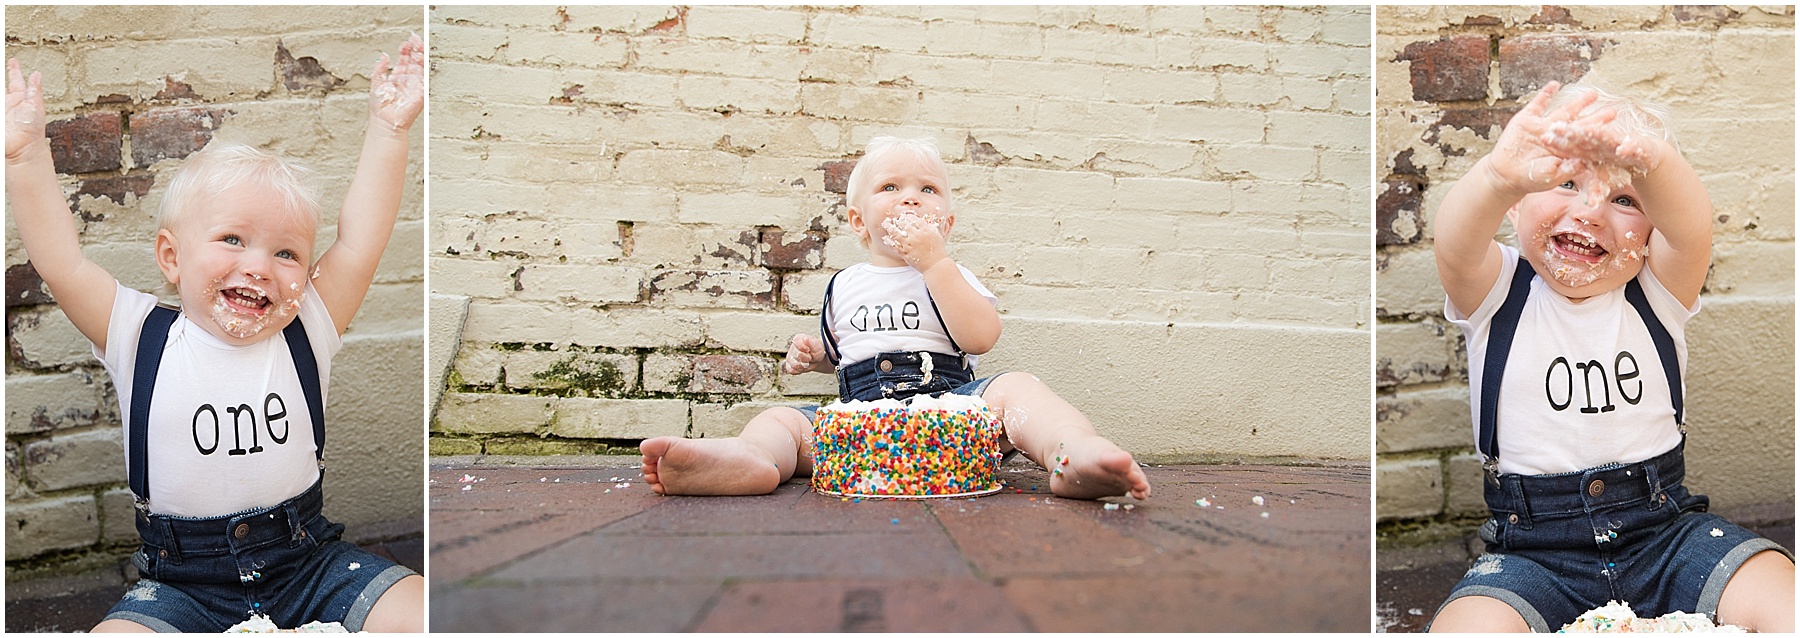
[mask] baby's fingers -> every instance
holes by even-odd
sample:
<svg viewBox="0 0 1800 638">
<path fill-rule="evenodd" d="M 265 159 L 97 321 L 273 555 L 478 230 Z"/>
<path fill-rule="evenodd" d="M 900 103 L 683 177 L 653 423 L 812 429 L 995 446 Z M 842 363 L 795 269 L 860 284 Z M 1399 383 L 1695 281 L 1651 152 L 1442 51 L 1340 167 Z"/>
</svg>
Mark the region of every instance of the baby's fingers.
<svg viewBox="0 0 1800 638">
<path fill-rule="evenodd" d="M 1548 106 L 1551 99 L 1560 89 L 1560 82 L 1552 81 L 1545 86 L 1520 110 L 1519 114 L 1534 117 L 1542 117 L 1548 110 Z"/>
</svg>

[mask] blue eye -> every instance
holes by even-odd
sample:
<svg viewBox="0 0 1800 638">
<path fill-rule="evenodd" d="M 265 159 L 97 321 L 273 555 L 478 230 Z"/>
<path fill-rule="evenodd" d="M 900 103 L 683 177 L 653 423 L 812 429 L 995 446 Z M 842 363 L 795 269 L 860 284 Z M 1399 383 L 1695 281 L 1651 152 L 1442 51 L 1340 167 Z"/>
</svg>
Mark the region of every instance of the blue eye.
<svg viewBox="0 0 1800 638">
<path fill-rule="evenodd" d="M 1573 190 L 1577 188 L 1573 181 L 1566 181 L 1560 185 L 1561 188 Z"/>
<path fill-rule="evenodd" d="M 282 250 L 275 254 L 278 258 L 290 260 L 297 260 L 297 256 L 293 251 L 287 250 Z"/>
<path fill-rule="evenodd" d="M 1620 195 L 1612 199 L 1612 203 L 1619 205 L 1633 208 L 1637 208 L 1638 204 L 1636 200 L 1630 196 L 1626 195 Z"/>
<path fill-rule="evenodd" d="M 228 244 L 242 246 L 242 239 L 235 235 L 226 235 L 220 240 Z"/>
<path fill-rule="evenodd" d="M 922 190 L 927 193 L 935 194 L 939 192 L 935 186 L 925 186 Z"/>
<path fill-rule="evenodd" d="M 898 190 L 897 185 L 889 184 L 882 187 L 882 191 L 894 191 Z"/>
</svg>

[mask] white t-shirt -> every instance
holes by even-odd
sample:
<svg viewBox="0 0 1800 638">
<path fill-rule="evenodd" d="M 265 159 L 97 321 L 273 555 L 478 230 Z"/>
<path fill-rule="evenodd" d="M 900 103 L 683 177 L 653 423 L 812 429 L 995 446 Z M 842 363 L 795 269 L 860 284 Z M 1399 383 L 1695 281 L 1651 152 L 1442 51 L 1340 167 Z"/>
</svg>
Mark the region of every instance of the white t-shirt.
<svg viewBox="0 0 1800 638">
<path fill-rule="evenodd" d="M 844 269 L 835 277 L 827 320 L 837 340 L 840 359 L 837 365 L 841 368 L 886 352 L 905 351 L 909 352 L 930 351 L 954 355 L 957 351 L 930 300 L 923 275 L 912 266 L 877 267 L 865 262 Z M 959 264 L 958 268 L 968 284 L 997 307 L 997 297 L 974 278 L 973 274 Z M 977 357 L 969 356 L 969 367 L 974 368 Z"/>
<path fill-rule="evenodd" d="M 1611 463 L 1630 463 L 1652 458 L 1677 446 L 1682 438 L 1661 360 L 1643 320 L 1626 299 L 1624 287 L 1576 303 L 1549 288 L 1541 277 L 1534 277 L 1507 362 L 1497 412 L 1500 472 L 1531 475 L 1573 472 Z M 1469 317 L 1460 317 L 1454 307 L 1446 301 L 1445 316 L 1462 330 L 1467 344 L 1473 425 L 1477 440 L 1480 435 L 1480 399 L 1490 324 L 1506 297 L 1520 257 L 1516 248 L 1502 245 L 1503 267 L 1494 287 Z M 1637 277 L 1657 318 L 1673 337 L 1680 370 L 1686 375 L 1685 322 L 1700 311 L 1698 300 L 1692 310 L 1686 308 L 1644 267 Z"/>
<path fill-rule="evenodd" d="M 149 493 L 152 513 L 194 518 L 222 516 L 275 505 L 306 491 L 319 477 L 310 412 L 285 338 L 274 329 L 260 342 L 240 347 L 224 343 L 182 315 L 171 325 L 151 405 L 147 453 Z M 113 379 L 128 437 L 133 380 L 140 331 L 157 297 L 121 286 L 117 290 L 106 339 L 107 351 L 94 350 Z M 329 386 L 330 362 L 342 343 L 324 305 L 309 285 L 299 310 L 318 366 L 322 395 Z"/>
</svg>

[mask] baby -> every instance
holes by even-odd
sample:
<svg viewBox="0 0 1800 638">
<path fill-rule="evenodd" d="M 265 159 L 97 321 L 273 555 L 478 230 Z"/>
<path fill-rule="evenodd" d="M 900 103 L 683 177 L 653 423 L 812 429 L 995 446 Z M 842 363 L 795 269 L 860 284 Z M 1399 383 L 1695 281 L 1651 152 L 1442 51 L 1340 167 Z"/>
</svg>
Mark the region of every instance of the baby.
<svg viewBox="0 0 1800 638">
<path fill-rule="evenodd" d="M 1057 496 L 1088 499 L 1117 495 L 1148 498 L 1151 485 L 1130 454 L 1099 435 L 1086 417 L 1031 374 L 1013 373 L 973 380 L 976 359 L 994 346 L 1002 332 L 996 297 L 947 255 L 945 243 L 955 224 L 945 164 L 929 141 L 876 137 L 847 180 L 849 226 L 870 251 L 870 261 L 843 269 L 826 288 L 821 336 L 795 334 L 781 369 L 787 373 L 836 372 L 843 401 L 945 393 L 981 396 L 1003 423 L 1002 452 L 1016 449 L 1041 466 L 1059 465 L 1049 481 Z M 643 473 L 653 490 L 660 494 L 749 495 L 769 493 L 793 476 L 811 476 L 815 409 L 769 408 L 751 420 L 737 437 L 718 439 L 653 438 L 642 442 Z M 885 306 L 907 312 L 870 314 L 869 309 Z M 891 381 L 897 377 L 926 379 L 920 383 Z"/>
<path fill-rule="evenodd" d="M 340 622 L 351 631 L 422 631 L 423 579 L 409 570 L 339 539 L 344 528 L 322 517 L 323 410 L 331 359 L 369 287 L 399 211 L 409 148 L 408 129 L 423 107 L 424 46 L 416 35 L 403 44 L 393 69 L 384 54 L 371 76 L 370 118 L 360 161 L 341 211 L 336 242 L 315 260 L 314 241 L 321 208 L 300 167 L 257 148 L 219 144 L 186 158 L 161 199 L 153 255 L 164 277 L 180 294 L 179 310 L 158 306 L 157 297 L 130 289 L 82 254 L 75 222 L 56 177 L 45 129 L 45 106 L 37 72 L 26 82 L 16 60 L 7 62 L 6 190 L 25 251 L 67 318 L 88 338 L 113 379 L 126 420 L 127 466 L 142 547 L 132 558 L 142 578 L 93 630 L 217 632 L 259 613 L 288 628 L 311 621 Z"/>
<path fill-rule="evenodd" d="M 1620 598 L 1648 617 L 1684 610 L 1760 631 L 1794 631 L 1794 564 L 1783 547 L 1707 512 L 1708 500 L 1683 487 L 1685 324 L 1696 312 L 1710 261 L 1712 208 L 1700 179 L 1673 144 L 1660 108 L 1579 85 L 1560 89 L 1553 82 L 1508 122 L 1494 149 L 1447 193 L 1435 219 L 1435 256 L 1447 298 L 1446 315 L 1466 336 L 1477 445 L 1486 460 L 1485 498 L 1493 517 L 1479 530 L 1487 551 L 1459 583 L 1432 623 L 1432 631 L 1554 631 L 1589 610 Z M 1504 218 L 1517 230 L 1518 249 L 1493 241 Z"/>
</svg>

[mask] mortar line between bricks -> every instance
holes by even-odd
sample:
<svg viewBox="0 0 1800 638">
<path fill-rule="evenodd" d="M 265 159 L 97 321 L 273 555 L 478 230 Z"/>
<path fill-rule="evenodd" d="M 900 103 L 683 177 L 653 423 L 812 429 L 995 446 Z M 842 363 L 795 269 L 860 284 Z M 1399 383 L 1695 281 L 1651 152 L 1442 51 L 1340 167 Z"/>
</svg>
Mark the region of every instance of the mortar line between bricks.
<svg viewBox="0 0 1800 638">
<path fill-rule="evenodd" d="M 556 548 L 577 538 L 589 536 L 601 529 L 629 520 L 664 504 L 658 503 L 639 511 L 588 530 L 568 536 L 562 539 L 513 558 L 507 561 L 469 575 L 461 580 L 459 584 L 467 584 L 490 573 Z"/>
<path fill-rule="evenodd" d="M 925 502 L 925 509 L 930 518 L 952 547 L 963 560 L 976 580 L 996 588 L 1002 599 L 1006 600 L 1008 610 L 1031 632 L 1040 631 L 1030 617 L 1017 608 L 1010 599 L 1005 596 L 1002 583 L 995 582 L 994 577 L 987 575 L 964 551 L 938 515 L 937 506 L 948 502 Z"/>
</svg>

